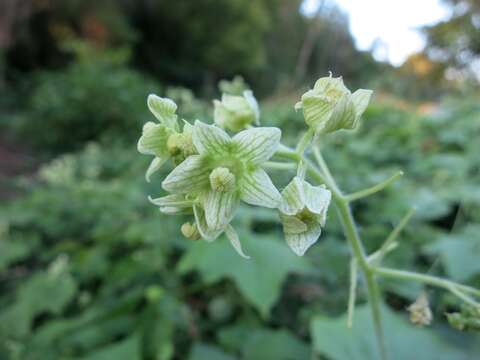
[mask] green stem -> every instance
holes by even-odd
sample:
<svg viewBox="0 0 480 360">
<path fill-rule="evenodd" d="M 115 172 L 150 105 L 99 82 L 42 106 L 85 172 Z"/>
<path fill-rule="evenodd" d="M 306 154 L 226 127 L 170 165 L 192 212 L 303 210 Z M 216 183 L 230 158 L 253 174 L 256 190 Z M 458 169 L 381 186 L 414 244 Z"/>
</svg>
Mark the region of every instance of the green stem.
<svg viewBox="0 0 480 360">
<path fill-rule="evenodd" d="M 332 192 L 335 205 L 336 205 L 346 237 L 350 244 L 353 254 L 361 269 L 367 285 L 368 298 L 371 309 L 373 322 L 379 348 L 381 359 L 386 360 L 387 356 L 382 325 L 380 307 L 380 296 L 378 287 L 375 280 L 375 276 L 371 269 L 361 240 L 356 227 L 349 203 L 341 193 L 330 171 L 319 150 L 314 147 L 314 155 L 325 177 L 325 182 Z M 311 172 L 318 178 L 323 178 L 314 167 L 310 166 Z"/>
<path fill-rule="evenodd" d="M 401 270 L 392 269 L 383 267 L 371 267 L 371 270 L 379 276 L 387 278 L 392 278 L 402 280 L 409 280 L 418 282 L 433 286 L 439 287 L 449 291 L 454 288 L 468 294 L 478 297 L 480 297 L 480 290 L 472 287 L 456 283 L 450 280 L 428 275 L 412 272 Z"/>
<path fill-rule="evenodd" d="M 366 189 L 347 195 L 346 194 L 346 198 L 349 202 L 353 201 L 369 196 L 378 192 L 384 189 L 385 188 L 397 179 L 402 176 L 403 176 L 403 172 L 401 171 L 397 171 L 396 173 L 389 178 L 378 184 Z"/>
<path fill-rule="evenodd" d="M 263 163 L 263 167 L 275 170 L 292 170 L 296 168 L 296 164 L 289 162 L 277 162 L 270 161 Z"/>
</svg>

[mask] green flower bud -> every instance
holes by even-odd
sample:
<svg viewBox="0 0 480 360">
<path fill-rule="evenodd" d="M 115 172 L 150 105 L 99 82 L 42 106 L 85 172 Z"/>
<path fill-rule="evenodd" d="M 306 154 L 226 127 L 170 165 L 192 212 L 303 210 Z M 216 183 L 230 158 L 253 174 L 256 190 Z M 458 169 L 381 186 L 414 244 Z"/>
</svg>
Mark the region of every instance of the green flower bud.
<svg viewBox="0 0 480 360">
<path fill-rule="evenodd" d="M 427 296 L 423 291 L 418 297 L 415 302 L 410 305 L 407 309 L 410 314 L 410 321 L 414 324 L 419 326 L 430 325 L 431 321 L 432 321 L 433 317 L 429 304 Z"/>
<path fill-rule="evenodd" d="M 171 156 L 175 156 L 179 154 L 182 150 L 182 145 L 183 139 L 182 134 L 177 133 L 173 133 L 175 134 L 170 135 L 167 141 L 167 147 L 168 151 Z"/>
<path fill-rule="evenodd" d="M 236 182 L 235 175 L 231 173 L 229 169 L 224 167 L 217 167 L 210 173 L 209 178 L 211 187 L 213 191 L 222 192 L 228 192 L 234 190 Z"/>
<path fill-rule="evenodd" d="M 181 231 L 184 236 L 188 239 L 193 240 L 197 240 L 201 237 L 196 224 L 192 223 L 194 224 L 187 222 L 181 226 Z"/>
<path fill-rule="evenodd" d="M 307 124 L 314 129 L 316 134 L 327 133 L 342 129 L 354 129 L 367 106 L 370 100 L 372 94 L 371 90 L 360 89 L 352 94 L 349 89 L 345 87 L 342 78 L 325 77 L 319 79 L 315 84 L 313 89 L 306 92 L 295 106 L 296 109 L 303 109 L 304 118 Z"/>
<path fill-rule="evenodd" d="M 253 123 L 258 124 L 259 118 L 259 111 L 258 104 L 251 91 L 244 91 L 243 96 L 236 96 L 225 94 L 223 94 L 222 101 L 214 100 L 214 119 L 216 124 L 223 128 L 236 132 L 246 128 Z"/>
</svg>

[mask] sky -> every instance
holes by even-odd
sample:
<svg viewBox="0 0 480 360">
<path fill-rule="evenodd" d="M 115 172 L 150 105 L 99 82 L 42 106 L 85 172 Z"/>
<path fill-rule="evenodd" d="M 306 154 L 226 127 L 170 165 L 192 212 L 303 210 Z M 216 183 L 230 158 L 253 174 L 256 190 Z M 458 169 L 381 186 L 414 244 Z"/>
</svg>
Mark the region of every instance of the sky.
<svg viewBox="0 0 480 360">
<path fill-rule="evenodd" d="M 424 45 L 424 40 L 417 28 L 421 26 L 435 23 L 448 17 L 450 13 L 448 9 L 441 4 L 440 0 L 335 0 L 338 6 L 348 14 L 350 21 L 350 30 L 354 37 L 358 49 L 369 50 L 374 42 L 382 44 L 375 49 L 374 54 L 376 60 L 387 61 L 395 65 L 401 65 L 409 55 L 422 49 Z M 308 14 L 313 14 L 322 0 L 304 0 L 303 11 Z"/>
</svg>

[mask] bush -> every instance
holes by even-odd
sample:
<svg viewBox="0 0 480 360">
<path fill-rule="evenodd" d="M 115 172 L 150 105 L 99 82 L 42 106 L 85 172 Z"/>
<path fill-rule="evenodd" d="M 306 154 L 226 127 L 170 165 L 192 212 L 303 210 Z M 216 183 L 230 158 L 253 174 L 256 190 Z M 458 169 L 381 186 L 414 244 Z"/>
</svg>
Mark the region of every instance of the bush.
<svg viewBox="0 0 480 360">
<path fill-rule="evenodd" d="M 87 141 L 119 139 L 134 141 L 143 124 L 150 116 L 146 107 L 146 98 L 149 93 L 161 91 L 157 83 L 138 72 L 121 65 L 98 61 L 94 62 L 78 62 L 61 71 L 38 73 L 33 82 L 32 92 L 26 103 L 26 108 L 16 126 L 17 130 L 23 141 L 39 148 L 54 152 L 58 152 L 77 149 Z"/>
</svg>

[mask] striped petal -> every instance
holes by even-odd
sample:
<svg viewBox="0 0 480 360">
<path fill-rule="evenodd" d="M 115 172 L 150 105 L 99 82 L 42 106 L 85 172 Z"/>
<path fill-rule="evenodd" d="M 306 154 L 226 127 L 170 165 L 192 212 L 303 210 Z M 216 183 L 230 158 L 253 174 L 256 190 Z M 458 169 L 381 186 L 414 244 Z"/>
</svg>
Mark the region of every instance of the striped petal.
<svg viewBox="0 0 480 360">
<path fill-rule="evenodd" d="M 287 215 L 294 215 L 301 211 L 305 206 L 305 196 L 303 180 L 299 177 L 295 177 L 285 188 L 282 192 L 282 203 L 280 209 L 281 212 Z"/>
<path fill-rule="evenodd" d="M 243 251 L 240 240 L 237 233 L 234 228 L 230 225 L 227 225 L 226 230 L 225 228 L 225 233 L 231 244 L 240 256 L 244 257 L 246 259 L 250 259 L 250 256 L 246 255 Z"/>
<path fill-rule="evenodd" d="M 205 163 L 205 159 L 200 155 L 191 155 L 175 168 L 165 179 L 162 183 L 162 186 L 166 191 L 174 193 L 187 193 L 193 191 L 199 191 L 207 187 L 208 187 L 209 181 L 208 177 L 210 170 Z"/>
<path fill-rule="evenodd" d="M 162 166 L 168 159 L 168 157 L 158 157 L 158 156 L 153 159 L 148 168 L 145 175 L 147 183 L 148 182 L 150 182 L 151 175 L 158 171 Z"/>
<path fill-rule="evenodd" d="M 266 172 L 262 168 L 258 168 L 250 173 L 245 174 L 240 183 L 241 200 L 249 204 L 271 208 L 277 208 L 280 204 L 282 199 L 280 194 Z"/>
<path fill-rule="evenodd" d="M 201 122 L 197 120 L 194 125 L 192 137 L 195 147 L 200 154 L 208 154 L 206 153 L 220 154 L 228 149 L 231 140 L 227 133 L 218 127 L 213 125 L 208 125 Z"/>
<path fill-rule="evenodd" d="M 299 256 L 303 256 L 308 249 L 317 241 L 321 234 L 321 228 L 320 224 L 315 224 L 310 226 L 308 230 L 304 232 L 295 234 L 293 233 L 285 233 L 285 238 L 287 243 L 294 253 Z"/>
<path fill-rule="evenodd" d="M 142 135 L 139 140 L 137 146 L 138 151 L 143 154 L 155 155 L 160 157 L 168 155 L 167 142 L 170 135 L 173 134 L 173 130 L 172 130 L 161 124 L 156 124 L 152 122 L 147 122 L 143 128 Z"/>
<path fill-rule="evenodd" d="M 213 230 L 209 228 L 206 222 L 205 213 L 202 207 L 198 205 L 194 205 L 193 208 L 194 215 L 197 227 L 203 239 L 207 241 L 213 241 L 218 238 L 218 237 L 224 230 Z"/>
<path fill-rule="evenodd" d="M 173 100 L 166 98 L 162 98 L 154 94 L 150 94 L 147 100 L 147 104 L 149 109 L 156 118 L 163 124 L 168 127 L 172 129 L 178 130 L 177 117 L 176 112 L 177 106 Z"/>
<path fill-rule="evenodd" d="M 271 127 L 260 127 L 258 128 L 249 129 L 241 132 L 234 136 L 233 141 L 236 148 L 238 157 L 244 159 L 244 160 L 253 164 L 260 164 L 270 159 L 277 150 L 280 143 L 281 133 L 280 129 Z"/>
<path fill-rule="evenodd" d="M 204 207 L 206 222 L 209 228 L 213 230 L 224 230 L 233 218 L 234 214 L 239 202 L 238 195 L 234 191 L 226 192 L 221 192 L 210 190 L 204 202 Z"/>
</svg>

